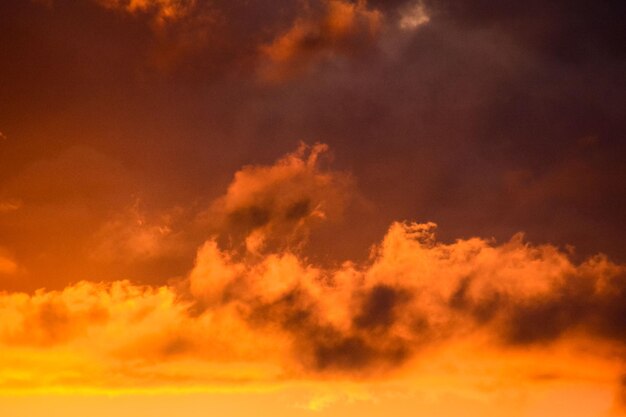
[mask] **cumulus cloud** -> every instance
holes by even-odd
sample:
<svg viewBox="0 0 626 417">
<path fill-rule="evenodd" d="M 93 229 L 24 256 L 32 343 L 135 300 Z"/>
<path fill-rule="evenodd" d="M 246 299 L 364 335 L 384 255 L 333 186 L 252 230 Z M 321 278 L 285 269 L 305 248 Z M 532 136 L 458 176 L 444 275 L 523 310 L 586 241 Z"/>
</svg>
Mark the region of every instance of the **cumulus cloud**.
<svg viewBox="0 0 626 417">
<path fill-rule="evenodd" d="M 442 351 L 455 352 L 467 361 L 485 361 L 471 353 L 482 349 L 500 352 L 542 352 L 558 347 L 575 356 L 582 345 L 585 353 L 615 366 L 616 372 L 621 364 L 614 356 L 623 354 L 626 341 L 626 268 L 599 254 L 577 264 L 567 253 L 552 245 L 530 245 L 520 233 L 504 243 L 477 237 L 447 243 L 437 240 L 435 223 L 393 222 L 366 262 L 346 261 L 336 266 L 317 265 L 300 252 L 292 236 L 302 236 L 302 230 L 340 210 L 347 178 L 319 166 L 324 144 L 309 148 L 303 147 L 269 166 L 248 166 L 239 171 L 226 192 L 208 212 L 215 214 L 217 233 L 198 248 L 194 266 L 185 277 L 161 286 L 134 284 L 126 280 L 109 283 L 78 282 L 58 291 L 39 290 L 31 294 L 8 292 L 0 293 L 0 343 L 3 353 L 0 381 L 1 388 L 91 387 L 166 386 L 174 382 L 183 385 L 272 381 L 294 378 L 321 378 L 330 375 L 363 380 L 401 371 L 420 372 L 415 364 Z M 153 236 L 140 222 L 121 235 Z M 220 234 L 232 234 L 241 240 L 239 245 L 232 244 Z M 151 249 L 151 245 L 132 244 L 137 250 Z M 529 378 L 544 371 L 538 366 Z M 168 240 L 170 233 L 160 234 L 159 239 Z"/>
<path fill-rule="evenodd" d="M 474 340 L 481 334 L 489 340 L 486 349 L 516 349 L 522 346 L 548 347 L 552 342 L 567 343 L 582 339 L 623 349 L 626 284 L 624 268 L 598 256 L 576 266 L 557 247 L 530 245 L 517 236 L 502 245 L 480 238 L 444 243 L 436 241 L 433 224 L 393 223 L 371 259 L 365 266 L 347 262 L 336 268 L 321 268 L 288 251 L 268 254 L 260 258 L 239 259 L 210 240 L 199 249 L 195 266 L 184 281 L 164 287 L 138 286 L 125 281 L 103 284 L 82 282 L 58 291 L 38 291 L 32 295 L 6 292 L 0 296 L 0 343 L 10 359 L 20 357 L 19 365 L 11 364 L 11 371 L 34 372 L 33 367 L 44 363 L 43 379 L 28 384 L 106 385 L 114 381 L 151 385 L 155 374 L 163 384 L 176 377 L 183 383 L 210 383 L 219 380 L 271 380 L 293 376 L 315 377 L 330 373 L 362 378 L 404 368 L 423 352 Z M 83 372 L 79 380 L 68 379 L 53 362 L 70 350 L 78 361 L 65 366 L 78 367 L 97 356 L 101 367 Z M 5 374 L 0 384 L 6 387 L 14 383 Z M 128 371 L 112 376 L 119 365 Z"/>
<path fill-rule="evenodd" d="M 359 264 L 348 261 L 334 267 L 316 265 L 288 245 L 258 246 L 248 242 L 255 233 L 268 240 L 292 235 L 307 222 L 322 219 L 326 200 L 340 196 L 334 176 L 319 170 L 318 159 L 325 146 L 318 145 L 306 152 L 305 147 L 270 166 L 245 168 L 238 172 L 226 194 L 215 203 L 222 217 L 224 229 L 242 227 L 245 248 L 222 246 L 217 236 L 206 241 L 197 251 L 195 265 L 186 277 L 164 286 L 137 285 L 125 280 L 109 283 L 79 282 L 59 291 L 39 290 L 32 294 L 6 292 L 0 295 L 0 344 L 4 352 L 0 386 L 8 390 L 19 382 L 24 389 L 71 386 L 123 387 L 134 384 L 150 387 L 155 383 L 206 384 L 218 381 L 272 381 L 285 378 L 320 377 L 329 374 L 362 379 L 405 369 L 419 357 L 463 343 L 485 343 L 491 351 L 524 351 L 524 347 L 547 348 L 553 345 L 593 342 L 597 357 L 612 361 L 603 348 L 623 353 L 625 340 L 626 268 L 598 255 L 576 265 L 566 253 L 551 245 L 531 245 L 520 234 L 501 244 L 482 238 L 460 239 L 451 243 L 437 241 L 435 223 L 393 223 L 380 243 L 374 246 L 369 261 Z M 31 379 L 15 381 L 15 375 L 33 375 Z M 301 195 L 308 196 L 306 211 Z"/>
<path fill-rule="evenodd" d="M 397 366 L 407 361 L 425 345 L 471 331 L 486 331 L 497 344 L 510 347 L 553 342 L 566 334 L 597 338 L 622 344 L 624 340 L 622 317 L 626 285 L 624 268 L 598 256 L 578 265 L 573 264 L 567 254 L 550 245 L 535 246 L 525 243 L 519 234 L 503 245 L 477 238 L 446 244 L 437 242 L 434 235 L 434 224 L 394 223 L 368 265 L 360 267 L 347 263 L 335 270 L 315 267 L 289 253 L 273 254 L 253 263 L 234 261 L 227 252 L 221 252 L 213 242 L 199 252 L 198 265 L 190 277 L 193 296 L 224 303 L 245 301 L 247 320 L 262 326 L 278 326 L 291 336 L 304 363 L 312 369 L 357 372 Z"/>
</svg>

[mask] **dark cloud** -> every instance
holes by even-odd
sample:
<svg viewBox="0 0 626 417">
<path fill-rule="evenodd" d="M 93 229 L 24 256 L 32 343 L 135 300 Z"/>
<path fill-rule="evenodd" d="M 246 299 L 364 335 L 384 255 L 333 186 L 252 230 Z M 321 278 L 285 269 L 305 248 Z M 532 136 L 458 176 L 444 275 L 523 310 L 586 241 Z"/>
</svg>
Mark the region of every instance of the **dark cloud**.
<svg viewBox="0 0 626 417">
<path fill-rule="evenodd" d="M 60 299 L 55 297 L 48 297 L 48 299 L 31 300 L 30 304 L 22 307 L 23 315 L 20 321 L 13 324 L 17 326 L 8 336 L 9 345 L 20 345 L 46 347 L 67 343 L 76 338 L 86 334 L 88 326 L 100 326 L 107 322 L 110 313 L 101 305 L 94 305 L 80 306 L 68 305 L 67 300 Z"/>
<path fill-rule="evenodd" d="M 468 296 L 472 283 L 470 279 L 462 280 L 450 299 L 450 306 L 454 309 L 470 315 L 479 325 L 494 325 L 504 343 L 514 346 L 523 346 L 535 344 L 548 344 L 558 340 L 568 333 L 573 334 L 583 333 L 591 337 L 599 337 L 621 345 L 626 344 L 626 309 L 626 277 L 623 273 L 612 276 L 604 280 L 582 272 L 574 275 L 566 274 L 560 283 L 553 285 L 548 293 L 528 298 L 521 298 L 514 294 L 505 294 L 494 291 L 484 293 L 479 300 L 471 301 Z"/>
<path fill-rule="evenodd" d="M 377 286 L 371 290 L 365 298 L 362 310 L 354 315 L 351 328 L 343 330 L 323 320 L 323 308 L 308 292 L 301 290 L 293 291 L 273 303 L 256 305 L 249 319 L 254 325 L 272 327 L 277 325 L 293 338 L 293 353 L 299 363 L 314 372 L 336 372 L 352 374 L 365 374 L 397 368 L 409 359 L 417 346 L 408 339 L 389 334 L 385 331 L 395 324 L 394 309 L 402 308 L 403 300 L 408 296 L 404 292 L 385 286 Z"/>
<path fill-rule="evenodd" d="M 404 303 L 408 300 L 409 294 L 395 288 L 383 285 L 378 285 L 373 288 L 370 291 L 365 297 L 359 314 L 355 316 L 353 323 L 357 328 L 371 330 L 380 328 L 385 329 L 393 325 L 395 318 L 396 309 L 401 308 Z"/>
</svg>

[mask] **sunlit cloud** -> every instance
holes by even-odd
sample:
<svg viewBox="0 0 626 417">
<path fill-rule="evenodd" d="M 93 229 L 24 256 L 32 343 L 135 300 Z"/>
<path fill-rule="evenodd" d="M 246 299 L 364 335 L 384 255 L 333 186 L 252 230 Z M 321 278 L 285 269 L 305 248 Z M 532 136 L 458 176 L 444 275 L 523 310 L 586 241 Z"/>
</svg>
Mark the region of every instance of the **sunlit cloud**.
<svg viewBox="0 0 626 417">
<path fill-rule="evenodd" d="M 341 0 L 323 0 L 322 5 L 322 11 L 311 16 L 303 17 L 296 20 L 290 30 L 279 36 L 271 43 L 261 47 L 262 55 L 265 59 L 261 71 L 261 75 L 265 80 L 276 81 L 287 79 L 310 70 L 312 66 L 336 55 L 352 55 L 375 42 L 381 29 L 383 17 L 382 13 L 375 9 L 370 9 L 365 1 L 352 2 Z"/>
<path fill-rule="evenodd" d="M 342 215 L 353 191 L 352 180 L 348 174 L 330 170 L 323 167 L 328 147 L 322 144 L 317 144 L 311 147 L 301 144 L 295 152 L 287 155 L 271 166 L 247 166 L 236 173 L 225 195 L 213 202 L 208 210 L 200 215 L 203 222 L 213 227 L 219 235 L 226 236 L 234 246 L 244 244 L 249 253 L 256 253 L 269 248 L 294 248 L 305 243 L 313 226 L 322 222 L 335 220 Z"/>
<path fill-rule="evenodd" d="M 383 377 L 435 378 L 456 360 L 458 369 L 478 367 L 498 378 L 502 372 L 516 372 L 541 357 L 557 353 L 560 359 L 526 368 L 520 380 L 529 382 L 544 375 L 559 379 L 619 381 L 621 364 L 613 355 L 623 353 L 625 339 L 623 318 L 626 301 L 626 268 L 600 255 L 575 264 L 567 253 L 550 244 L 532 245 L 519 234 L 502 244 L 478 237 L 446 243 L 437 240 L 435 223 L 394 222 L 365 263 L 346 261 L 334 267 L 314 264 L 298 250 L 307 240 L 298 230 L 323 219 L 345 185 L 342 178 L 317 167 L 325 145 L 317 145 L 307 151 L 306 146 L 268 166 L 247 166 L 236 174 L 226 193 L 215 201 L 211 213 L 218 213 L 221 234 L 241 223 L 240 245 L 224 244 L 217 234 L 198 247 L 195 264 L 187 275 L 166 285 L 140 285 L 125 281 L 102 283 L 82 281 L 58 291 L 38 290 L 32 294 L 9 292 L 0 294 L 1 391 L 79 389 L 120 390 L 137 388 L 159 390 L 174 386 L 191 390 L 231 384 L 267 385 L 293 380 L 319 380 L 331 376 L 350 381 L 376 381 Z M 153 247 L 152 225 L 145 230 L 152 238 L 124 241 L 127 231 L 120 225 L 108 229 L 124 248 L 144 253 Z M 320 411 L 344 397 L 323 393 L 300 406 Z M 143 220 L 135 206 L 130 235 L 142 236 Z M 570 367 L 575 360 L 595 361 L 593 370 Z M 292 209 L 305 195 L 308 209 Z M 15 265 L 0 258 L 0 267 L 12 271 Z M 160 232 L 157 238 L 167 240 L 173 231 Z M 436 368 L 423 367 L 426 356 Z M 493 358 L 486 358 L 481 352 L 498 352 Z M 262 243 L 251 244 L 251 235 Z"/>
<path fill-rule="evenodd" d="M 291 14 L 294 19 L 289 29 L 285 30 L 285 24 L 259 22 L 258 27 L 250 25 L 248 13 L 253 13 L 254 7 L 240 5 L 236 3 L 192 0 L 84 0 L 93 2 L 106 10 L 135 18 L 140 25 L 147 24 L 152 32 L 151 50 L 147 51 L 148 65 L 165 73 L 174 71 L 190 58 L 209 53 L 214 60 L 231 59 L 244 69 L 260 76 L 263 81 L 274 82 L 291 79 L 298 75 L 306 74 L 317 65 L 344 57 L 352 57 L 371 48 L 376 42 L 382 29 L 384 17 L 383 12 L 368 5 L 366 0 L 353 1 L 345 0 L 318 0 L 295 2 L 291 5 L 278 7 L 271 14 Z M 46 4 L 53 5 L 55 0 L 46 0 Z M 229 48 L 241 48 L 239 52 Z"/>
</svg>

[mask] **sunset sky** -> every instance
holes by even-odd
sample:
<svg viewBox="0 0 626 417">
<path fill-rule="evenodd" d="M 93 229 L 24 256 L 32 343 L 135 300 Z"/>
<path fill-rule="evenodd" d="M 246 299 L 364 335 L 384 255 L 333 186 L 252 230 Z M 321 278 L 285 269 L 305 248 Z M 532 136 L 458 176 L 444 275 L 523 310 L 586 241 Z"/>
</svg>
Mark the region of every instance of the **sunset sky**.
<svg viewBox="0 0 626 417">
<path fill-rule="evenodd" d="M 626 416 L 626 4 L 621 0 L 1 0 L 0 5 L 0 415 L 8 417 L 266 416 L 571 417 Z"/>
</svg>

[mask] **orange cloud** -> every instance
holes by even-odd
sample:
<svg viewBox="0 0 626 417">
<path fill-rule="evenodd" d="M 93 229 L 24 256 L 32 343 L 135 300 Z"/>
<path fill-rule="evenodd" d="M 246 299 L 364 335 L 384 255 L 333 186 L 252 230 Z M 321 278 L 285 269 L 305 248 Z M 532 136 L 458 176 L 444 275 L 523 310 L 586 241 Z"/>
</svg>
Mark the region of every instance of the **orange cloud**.
<svg viewBox="0 0 626 417">
<path fill-rule="evenodd" d="M 346 262 L 334 267 L 314 264 L 297 249 L 305 240 L 292 240 L 311 224 L 343 209 L 342 192 L 349 182 L 343 175 L 321 169 L 318 160 L 327 147 L 319 144 L 308 150 L 304 146 L 270 166 L 248 166 L 239 171 L 226 192 L 207 213 L 215 215 L 218 235 L 205 241 L 197 251 L 195 264 L 186 277 L 162 286 L 137 285 L 125 280 L 111 283 L 78 282 L 58 291 L 38 290 L 34 294 L 0 293 L 0 390 L 121 389 L 138 386 L 147 389 L 194 388 L 218 384 L 267 384 L 286 380 L 337 377 L 355 380 L 376 380 L 391 375 L 411 378 L 424 371 L 436 379 L 453 367 L 463 375 L 487 372 L 495 382 L 506 375 L 531 383 L 538 378 L 619 380 L 620 361 L 614 355 L 624 355 L 626 290 L 626 268 L 598 255 L 576 265 L 566 253 L 551 245 L 531 245 L 520 234 L 501 244 L 482 238 L 461 239 L 450 243 L 437 241 L 435 223 L 393 223 L 366 263 Z M 595 364 L 593 370 L 571 368 L 577 360 Z M 219 235 L 232 232 L 242 241 L 236 245 Z M 435 370 L 422 362 L 429 357 Z M 543 362 L 543 357 L 559 358 Z"/>
<path fill-rule="evenodd" d="M 423 345 L 473 331 L 486 332 L 494 342 L 504 347 L 554 342 L 562 337 L 589 337 L 622 343 L 621 307 L 626 293 L 625 269 L 601 257 L 592 258 L 580 265 L 573 264 L 565 253 L 550 245 L 532 246 L 523 241 L 520 234 L 499 247 L 479 237 L 445 244 L 435 241 L 433 224 L 396 224 L 392 225 L 369 265 L 358 267 L 348 262 L 338 269 L 325 269 L 311 265 L 289 252 L 268 255 L 260 259 L 236 260 L 236 256 L 221 250 L 211 241 L 199 252 L 197 268 L 192 272 L 190 285 L 194 296 L 225 304 L 244 302 L 245 319 L 261 326 L 278 326 L 292 338 L 305 365 L 317 371 L 335 370 L 361 373 L 373 367 L 395 367 L 409 360 Z"/>
<path fill-rule="evenodd" d="M 177 70 L 187 71 L 183 64 L 191 62 L 200 63 L 203 71 L 226 71 L 230 74 L 241 72 L 258 72 L 264 81 L 277 81 L 290 78 L 307 70 L 316 64 L 340 56 L 355 56 L 368 49 L 377 39 L 382 28 L 383 13 L 377 9 L 369 7 L 366 0 L 315 0 L 277 6 L 275 12 L 263 11 L 264 19 L 259 20 L 256 14 L 266 6 L 252 6 L 235 2 L 219 2 L 192 0 L 89 0 L 104 9 L 135 17 L 140 24 L 148 26 L 153 33 L 147 53 L 149 67 L 167 73 Z M 285 15 L 294 16 L 293 26 L 285 32 L 281 21 Z M 46 4 L 52 5 L 55 0 L 42 0 Z"/>
<path fill-rule="evenodd" d="M 197 316 L 189 313 L 189 302 L 180 300 L 172 288 L 137 286 L 123 280 L 109 284 L 83 282 L 68 286 L 62 291 L 38 291 L 32 295 L 20 293 L 4 294 L 0 296 L 0 344 L 3 352 L 0 390 L 25 389 L 101 388 L 106 389 L 138 386 L 145 387 L 169 385 L 175 381 L 189 385 L 224 379 L 239 380 L 256 379 L 264 368 L 262 355 L 273 357 L 262 348 L 263 337 L 245 329 L 243 323 L 236 321 L 232 313 L 213 311 Z M 265 371 L 262 378 L 267 379 L 269 375 Z"/>
<path fill-rule="evenodd" d="M 244 245 L 246 250 L 251 253 L 256 253 L 267 249 L 294 248 L 305 243 L 311 227 L 321 221 L 337 218 L 341 215 L 348 200 L 352 185 L 348 175 L 324 169 L 319 163 L 327 149 L 327 145 L 317 144 L 310 148 L 302 144 L 296 152 L 289 154 L 271 166 L 248 166 L 237 172 L 225 195 L 214 202 L 209 211 L 203 214 L 205 221 L 216 227 L 219 233 L 228 237 L 231 243 Z"/>
<path fill-rule="evenodd" d="M 82 282 L 58 291 L 39 291 L 34 294 L 6 293 L 0 296 L 0 341 L 7 361 L 1 386 L 11 388 L 14 374 L 38 375 L 21 384 L 105 386 L 112 383 L 167 384 L 176 375 L 185 384 L 244 379 L 270 380 L 292 374 L 346 373 L 363 377 L 406 365 L 422 350 L 445 349 L 482 334 L 502 349 L 512 346 L 582 338 L 620 344 L 622 340 L 619 311 L 623 308 L 624 268 L 599 257 L 577 266 L 553 246 L 530 246 L 518 238 L 499 246 L 478 238 L 445 244 L 434 241 L 433 224 L 396 224 L 391 227 L 369 264 L 360 266 L 347 263 L 336 269 L 320 268 L 289 252 L 269 254 L 261 258 L 236 259 L 237 255 L 219 248 L 213 240 L 206 243 L 199 251 L 195 267 L 184 282 L 168 287 L 137 286 L 125 281 L 106 284 Z M 61 373 L 59 359 L 74 351 L 73 360 L 62 367 L 76 370 L 88 363 L 99 364 L 74 380 Z M 572 312 L 571 300 L 589 303 L 589 307 Z M 586 282 L 583 301 L 573 289 Z M 563 297 L 569 290 L 574 298 Z"/>
<path fill-rule="evenodd" d="M 278 37 L 271 43 L 262 47 L 261 51 L 266 61 L 261 73 L 263 78 L 270 81 L 276 81 L 289 78 L 306 70 L 315 63 L 338 54 L 352 55 L 375 41 L 382 25 L 382 15 L 379 11 L 368 8 L 365 1 L 351 2 L 340 0 L 324 0 L 321 14 L 296 20 L 291 29 Z"/>
</svg>

